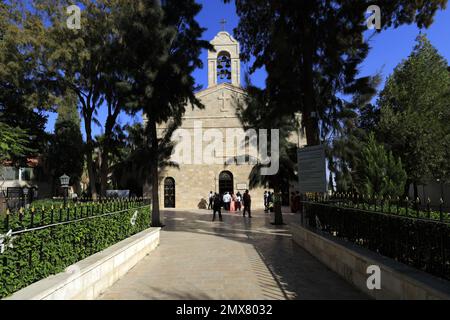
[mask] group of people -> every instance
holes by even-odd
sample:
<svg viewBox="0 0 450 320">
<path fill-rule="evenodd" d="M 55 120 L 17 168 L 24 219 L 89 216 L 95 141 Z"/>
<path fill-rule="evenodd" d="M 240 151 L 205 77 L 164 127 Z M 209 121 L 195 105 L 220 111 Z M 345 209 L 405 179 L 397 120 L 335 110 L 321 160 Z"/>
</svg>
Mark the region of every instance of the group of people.
<svg viewBox="0 0 450 320">
<path fill-rule="evenodd" d="M 222 221 L 222 216 L 221 211 L 223 206 L 225 211 L 234 212 L 238 211 L 240 212 L 243 207 L 243 216 L 245 217 L 247 212 L 250 219 L 251 217 L 251 197 L 247 189 L 242 196 L 240 192 L 235 193 L 225 192 L 222 196 L 217 193 L 210 192 L 208 197 L 209 201 L 208 209 L 213 209 L 213 222 L 216 218 L 216 213 L 218 213 L 220 221 Z"/>
<path fill-rule="evenodd" d="M 266 191 L 264 191 L 264 201 L 265 213 L 272 212 L 273 212 L 274 208 L 274 192 Z"/>
<path fill-rule="evenodd" d="M 296 213 L 300 211 L 301 213 L 302 209 L 302 206 L 301 195 L 299 191 L 295 192 L 291 192 L 290 204 L 292 213 Z M 266 191 L 264 193 L 264 203 L 265 211 L 266 213 L 275 211 L 274 210 L 274 192 Z"/>
</svg>

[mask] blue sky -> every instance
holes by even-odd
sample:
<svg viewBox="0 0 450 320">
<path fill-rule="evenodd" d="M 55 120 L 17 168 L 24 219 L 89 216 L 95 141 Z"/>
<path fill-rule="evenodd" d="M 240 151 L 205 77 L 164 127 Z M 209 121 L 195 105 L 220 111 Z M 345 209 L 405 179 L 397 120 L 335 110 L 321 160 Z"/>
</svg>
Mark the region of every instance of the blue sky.
<svg viewBox="0 0 450 320">
<path fill-rule="evenodd" d="M 407 58 L 414 46 L 416 38 L 420 30 L 414 25 L 400 27 L 396 29 L 386 30 L 372 38 L 371 43 L 372 49 L 367 59 L 361 66 L 361 75 L 373 75 L 380 71 L 384 79 L 391 74 L 393 70 L 403 59 Z M 231 33 L 238 23 L 238 18 L 235 12 L 234 4 L 223 4 L 222 0 L 198 0 L 203 5 L 203 9 L 198 16 L 198 20 L 201 25 L 207 29 L 204 34 L 204 39 L 212 40 L 217 33 L 222 29 L 220 22 L 223 19 L 227 20 L 226 31 Z M 445 10 L 438 12 L 435 18 L 435 21 L 429 29 L 422 31 L 427 34 L 431 42 L 446 59 L 450 62 L 450 7 Z M 197 83 L 205 88 L 207 84 L 206 62 L 204 68 L 196 70 L 193 75 Z M 265 72 L 261 70 L 252 75 L 252 80 L 255 85 L 260 86 L 264 86 Z M 56 115 L 50 113 L 46 131 L 52 132 Z M 129 122 L 140 121 L 139 117 L 132 119 L 122 114 L 119 120 L 122 124 Z M 98 117 L 101 123 L 105 123 L 105 110 L 100 110 Z M 102 133 L 102 128 L 94 126 L 94 134 Z M 202 61 L 206 61 L 207 53 L 203 52 L 201 56 Z M 248 65 L 242 64 L 242 71 L 247 70 Z"/>
</svg>

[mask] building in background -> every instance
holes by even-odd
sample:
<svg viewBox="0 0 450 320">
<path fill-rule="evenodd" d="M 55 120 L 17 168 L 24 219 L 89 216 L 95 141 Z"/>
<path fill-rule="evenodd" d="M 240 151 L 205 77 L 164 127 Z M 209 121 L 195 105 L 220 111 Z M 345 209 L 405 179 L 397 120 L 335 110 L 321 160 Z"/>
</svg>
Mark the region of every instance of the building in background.
<svg viewBox="0 0 450 320">
<path fill-rule="evenodd" d="M 214 164 L 207 164 L 201 161 L 196 161 L 199 155 L 203 153 L 209 142 L 203 142 L 201 149 L 191 140 L 190 151 L 186 158 L 191 159 L 191 163 L 180 162 L 179 168 L 168 167 L 160 173 L 160 187 L 159 191 L 161 208 L 201 208 L 205 206 L 210 191 L 222 194 L 226 192 L 243 194 L 245 190 L 249 189 L 249 175 L 255 164 L 240 164 L 236 161 L 229 163 L 230 158 L 237 161 L 237 157 L 249 157 L 252 152 L 248 149 L 249 154 L 239 154 L 238 146 L 232 150 L 224 150 L 223 154 L 214 154 Z M 236 107 L 246 94 L 240 83 L 241 76 L 240 45 L 228 32 L 223 31 L 218 33 L 211 43 L 215 50 L 208 52 L 208 87 L 196 93 L 196 97 L 201 101 L 205 108 L 201 109 L 187 107 L 180 129 L 191 134 L 189 135 L 195 138 L 195 130 L 199 130 L 199 124 L 204 132 L 210 129 L 220 132 L 226 140 L 227 130 L 242 129 L 242 125 L 236 114 Z M 263 208 L 263 200 L 264 188 L 250 190 L 253 208 Z M 289 205 L 289 193 L 297 188 L 294 181 L 292 185 L 286 186 L 283 191 L 285 201 L 283 205 Z M 298 143 L 300 148 L 307 142 L 297 134 L 293 134 L 292 140 Z M 158 129 L 158 133 L 161 138 L 168 125 L 162 124 Z M 222 144 L 226 146 L 225 139 Z"/>
</svg>

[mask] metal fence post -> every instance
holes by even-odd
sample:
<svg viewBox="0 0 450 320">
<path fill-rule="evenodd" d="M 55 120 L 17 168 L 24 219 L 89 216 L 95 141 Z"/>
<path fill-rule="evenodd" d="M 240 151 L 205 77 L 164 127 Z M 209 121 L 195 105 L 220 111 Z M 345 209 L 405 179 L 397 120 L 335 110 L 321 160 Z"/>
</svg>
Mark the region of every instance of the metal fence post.
<svg viewBox="0 0 450 320">
<path fill-rule="evenodd" d="M 417 197 L 415 203 L 417 217 L 420 217 L 420 199 L 421 198 Z M 429 218 L 430 218 L 429 214 L 428 217 Z"/>
<path fill-rule="evenodd" d="M 41 211 L 41 225 L 45 225 L 45 208 L 46 207 L 42 206 Z"/>
<path fill-rule="evenodd" d="M 30 228 L 33 228 L 34 223 L 34 219 L 35 209 L 33 206 L 31 209 L 31 215 Z"/>
<path fill-rule="evenodd" d="M 387 200 L 388 202 L 388 213 L 391 214 L 391 201 L 392 199 L 390 195 L 389 195 Z"/>
<path fill-rule="evenodd" d="M 55 223 L 54 222 L 54 205 L 52 205 L 51 208 L 51 224 Z"/>
<path fill-rule="evenodd" d="M 5 226 L 6 231 L 10 230 L 9 229 L 9 226 L 10 212 L 8 208 L 6 211 Z"/>
<path fill-rule="evenodd" d="M 408 201 L 409 203 L 409 198 L 407 197 L 406 196 L 405 202 L 406 216 L 408 216 L 408 208 L 409 204 Z"/>
</svg>

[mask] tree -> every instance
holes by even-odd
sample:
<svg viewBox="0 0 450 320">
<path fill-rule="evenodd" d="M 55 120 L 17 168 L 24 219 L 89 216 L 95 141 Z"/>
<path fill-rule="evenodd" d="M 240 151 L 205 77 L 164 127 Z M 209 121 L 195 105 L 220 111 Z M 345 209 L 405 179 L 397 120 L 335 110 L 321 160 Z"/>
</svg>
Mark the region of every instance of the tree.
<svg viewBox="0 0 450 320">
<path fill-rule="evenodd" d="M 112 74 L 118 70 L 110 67 L 113 65 L 120 67 L 115 55 L 121 54 L 112 48 L 118 48 L 117 44 L 120 40 L 118 35 L 119 29 L 117 24 L 119 12 L 127 7 L 131 1 L 108 1 L 104 0 L 94 1 L 85 0 L 79 1 L 83 8 L 81 15 L 81 30 L 71 30 L 67 28 L 66 23 L 67 18 L 66 9 L 73 1 L 58 0 L 52 1 L 46 0 L 44 1 L 36 1 L 36 9 L 40 11 L 46 22 L 46 43 L 45 43 L 47 63 L 45 72 L 55 91 L 61 95 L 68 90 L 72 91 L 78 99 L 81 112 L 83 119 L 86 138 L 86 164 L 89 177 L 89 187 L 91 195 L 95 198 L 97 197 L 97 190 L 96 186 L 97 174 L 94 166 L 93 155 L 95 144 L 91 127 L 94 123 L 101 125 L 96 118 L 98 110 L 103 104 L 106 98 L 106 84 L 111 80 Z M 113 100 L 109 95 L 109 107 Z"/>
<path fill-rule="evenodd" d="M 274 189 L 275 196 L 274 207 L 275 218 L 274 225 L 283 225 L 281 205 L 281 191 L 283 185 L 287 185 L 296 178 L 295 171 L 297 156 L 296 152 L 297 148 L 296 144 L 292 143 L 290 139 L 292 132 L 292 128 L 296 126 L 296 119 L 288 116 L 280 117 L 275 114 L 277 109 L 275 105 L 278 102 L 270 100 L 267 90 L 258 88 L 251 85 L 249 78 L 247 75 L 246 95 L 243 102 L 237 106 L 237 114 L 245 130 L 252 129 L 258 130 L 263 129 L 268 129 L 268 143 L 267 150 L 272 150 L 271 141 L 271 129 L 279 129 L 279 154 L 270 154 L 271 160 L 275 157 L 279 157 L 279 171 L 274 175 L 262 175 L 261 170 L 265 165 L 260 161 L 253 167 L 249 176 L 250 184 L 250 188 L 254 188 L 260 186 L 269 186 Z"/>
<path fill-rule="evenodd" d="M 352 97 L 351 108 L 355 112 L 347 112 L 342 114 L 340 123 L 334 124 L 334 130 L 330 131 L 326 152 L 328 159 L 330 174 L 335 176 L 336 190 L 339 192 L 357 192 L 358 186 L 362 184 L 358 172 L 357 163 L 359 158 L 361 158 L 362 149 L 366 145 L 370 133 L 376 130 L 379 122 L 379 108 L 371 103 L 377 92 L 377 89 L 381 81 L 380 75 L 371 78 L 368 85 L 369 90 L 364 93 L 357 94 Z"/>
<path fill-rule="evenodd" d="M 8 2 L 2 1 L 0 5 L 0 121 L 13 128 L 20 128 L 27 131 L 28 150 L 26 154 L 20 153 L 20 162 L 25 165 L 27 157 L 42 153 L 45 149 L 49 137 L 45 132 L 46 117 L 41 110 L 53 108 L 54 100 L 47 89 L 45 77 L 41 74 L 42 60 L 40 54 L 44 38 L 43 29 L 38 17 L 32 13 L 22 4 L 16 1 Z"/>
<path fill-rule="evenodd" d="M 66 104 L 61 105 L 58 110 L 58 117 L 55 124 L 54 134 L 52 137 L 48 152 L 47 161 L 52 177 L 52 182 L 54 186 L 58 185 L 59 177 L 65 174 L 71 177 L 71 185 L 78 185 L 80 182 L 84 164 L 84 146 L 80 128 L 80 118 L 77 111 L 77 99 L 74 94 L 70 94 L 66 100 Z"/>
<path fill-rule="evenodd" d="M 144 192 L 144 186 L 149 182 L 148 173 L 152 171 L 152 167 L 148 160 L 151 155 L 151 147 L 146 142 L 147 140 L 146 135 L 145 126 L 139 123 L 132 125 L 128 125 L 124 127 L 121 133 L 125 138 L 117 140 L 117 150 L 112 168 L 112 179 L 113 183 L 117 188 L 129 190 L 134 194 L 142 196 Z M 178 128 L 179 124 L 172 121 L 169 121 L 167 130 L 163 135 L 162 139 L 159 140 L 158 145 L 159 156 L 158 157 L 158 169 L 161 170 L 170 166 L 176 168 L 179 166 L 170 160 L 175 144 L 171 138 L 174 131 Z"/>
<path fill-rule="evenodd" d="M 407 176 L 404 170 L 400 158 L 396 159 L 391 152 L 387 152 L 382 144 L 377 143 L 374 133 L 370 133 L 367 144 L 363 148 L 360 159 L 358 159 L 358 174 L 360 178 L 360 183 L 358 190 L 360 193 L 372 196 L 387 196 L 396 197 L 402 195 L 405 185 Z"/>
<path fill-rule="evenodd" d="M 369 45 L 363 41 L 363 34 L 367 29 L 365 13 L 373 1 L 331 1 L 319 0 L 294 1 L 278 0 L 273 1 L 235 0 L 240 21 L 235 33 L 243 48 L 243 56 L 248 62 L 253 55 L 255 59 L 251 71 L 265 66 L 268 73 L 269 94 L 284 97 L 284 103 L 278 107 L 279 114 L 294 114 L 301 111 L 308 145 L 318 145 L 320 137 L 320 124 L 324 130 L 331 124 L 336 123 L 334 117 L 339 115 L 345 103 L 343 95 L 366 90 L 368 77 L 358 78 L 358 67 L 365 59 L 369 51 Z M 416 22 L 419 27 L 427 27 L 432 23 L 435 12 L 446 6 L 447 0 L 427 1 L 384 0 L 376 2 L 382 9 L 383 29 Z"/>
<path fill-rule="evenodd" d="M 148 162 L 151 167 L 150 174 L 147 181 L 152 185 L 152 226 L 161 226 L 159 204 L 159 170 L 164 164 L 164 154 L 162 147 L 171 132 L 158 136 L 157 131 L 158 124 L 171 121 L 175 127 L 179 124 L 187 106 L 198 107 L 203 107 L 194 94 L 196 88 L 192 73 L 195 69 L 203 65 L 199 57 L 201 49 L 210 47 L 208 43 L 200 39 L 204 29 L 200 27 L 195 18 L 202 7 L 193 0 L 174 1 L 168 0 L 160 6 L 144 1 L 136 1 L 136 5 L 130 6 L 130 10 L 136 10 L 136 13 L 132 15 L 133 19 L 125 18 L 126 29 L 124 42 L 129 49 L 126 58 L 129 68 L 129 75 L 132 80 L 132 88 L 133 96 L 129 103 L 137 110 L 142 110 L 145 117 L 145 145 L 143 149 L 148 151 Z M 162 45 L 155 48 L 155 43 Z"/>
<path fill-rule="evenodd" d="M 124 72 L 121 73 L 121 66 L 112 64 L 111 69 L 115 70 L 110 72 L 110 76 L 104 81 L 104 88 L 107 110 L 107 115 L 104 129 L 104 134 L 100 142 L 101 150 L 100 179 L 101 185 L 101 195 L 106 197 L 106 192 L 108 185 L 108 176 L 112 167 L 110 159 L 117 150 L 118 145 L 115 136 L 114 128 L 117 128 L 117 120 L 121 112 L 124 111 L 132 112 L 132 110 L 127 109 L 125 104 L 127 93 L 128 95 L 130 87 L 123 77 Z"/>
<path fill-rule="evenodd" d="M 0 122 L 0 168 L 6 159 L 12 161 L 15 159 L 26 156 L 26 154 L 32 151 L 28 146 L 29 142 L 27 133 L 23 130 L 19 128 L 13 128 L 4 123 Z"/>
<path fill-rule="evenodd" d="M 425 183 L 431 179 L 444 179 L 448 172 L 446 153 L 448 148 L 449 121 L 450 75 L 447 69 L 447 63 L 427 39 L 425 35 L 420 35 L 417 39 L 417 43 L 411 55 L 397 67 L 389 78 L 381 94 L 378 102 L 381 108 L 379 128 L 380 140 L 385 142 L 395 155 L 401 157 L 408 175 L 407 189 L 412 182 L 417 197 L 417 185 Z"/>
<path fill-rule="evenodd" d="M 27 133 L 23 130 L 19 128 L 13 128 L 4 123 L 0 122 L 0 177 L 3 181 L 4 178 L 2 174 L 4 162 L 9 161 L 16 165 L 17 159 L 23 159 L 28 154 L 35 151 L 28 147 L 29 141 Z"/>
</svg>

